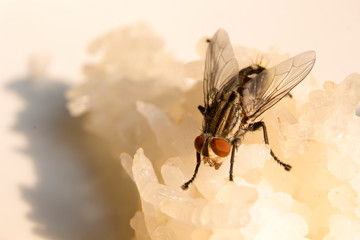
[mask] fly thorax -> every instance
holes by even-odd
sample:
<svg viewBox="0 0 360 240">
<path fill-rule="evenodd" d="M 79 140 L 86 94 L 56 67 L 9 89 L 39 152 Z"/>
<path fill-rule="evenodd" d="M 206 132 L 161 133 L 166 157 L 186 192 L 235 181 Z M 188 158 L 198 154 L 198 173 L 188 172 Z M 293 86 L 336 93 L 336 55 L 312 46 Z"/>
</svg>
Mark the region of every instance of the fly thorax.
<svg viewBox="0 0 360 240">
<path fill-rule="evenodd" d="M 216 112 L 212 121 L 212 129 L 214 134 L 218 136 L 226 137 L 233 132 L 234 128 L 238 125 L 239 118 L 242 111 L 241 106 L 241 97 L 239 93 L 235 91 L 231 91 L 224 94 L 219 103 L 217 107 Z"/>
</svg>

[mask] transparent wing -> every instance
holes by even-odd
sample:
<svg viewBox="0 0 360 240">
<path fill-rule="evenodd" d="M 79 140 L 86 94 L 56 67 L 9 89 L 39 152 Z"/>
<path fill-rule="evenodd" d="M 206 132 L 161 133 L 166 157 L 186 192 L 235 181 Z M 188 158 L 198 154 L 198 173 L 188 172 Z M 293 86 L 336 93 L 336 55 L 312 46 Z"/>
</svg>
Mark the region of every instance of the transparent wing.
<svg viewBox="0 0 360 240">
<path fill-rule="evenodd" d="M 254 120 L 264 112 L 278 102 L 308 75 L 315 63 L 316 55 L 314 51 L 309 51 L 300 54 L 258 74 L 255 78 L 246 83 L 243 87 L 242 93 L 243 97 L 243 105 L 246 115 L 250 120 Z"/>
<path fill-rule="evenodd" d="M 209 41 L 209 44 L 207 50 L 205 62 L 204 80 L 203 85 L 204 97 L 205 109 L 211 104 L 213 100 L 221 94 L 223 86 L 230 81 L 236 81 L 238 76 L 239 69 L 237 60 L 235 59 L 233 51 L 228 35 L 224 29 L 219 29 Z"/>
</svg>

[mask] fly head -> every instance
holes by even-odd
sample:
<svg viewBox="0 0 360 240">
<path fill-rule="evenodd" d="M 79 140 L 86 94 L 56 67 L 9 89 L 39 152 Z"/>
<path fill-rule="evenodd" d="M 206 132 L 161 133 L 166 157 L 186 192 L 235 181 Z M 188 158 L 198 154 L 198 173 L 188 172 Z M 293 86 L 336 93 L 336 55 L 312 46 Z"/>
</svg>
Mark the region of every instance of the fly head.
<svg viewBox="0 0 360 240">
<path fill-rule="evenodd" d="M 197 152 L 201 155 L 203 160 L 205 164 L 208 163 L 211 167 L 215 167 L 215 169 L 218 169 L 221 165 L 225 158 L 226 157 L 230 154 L 231 150 L 231 144 L 229 140 L 224 138 L 209 136 L 203 135 L 199 135 L 199 136 L 195 138 L 194 145 Z"/>
</svg>

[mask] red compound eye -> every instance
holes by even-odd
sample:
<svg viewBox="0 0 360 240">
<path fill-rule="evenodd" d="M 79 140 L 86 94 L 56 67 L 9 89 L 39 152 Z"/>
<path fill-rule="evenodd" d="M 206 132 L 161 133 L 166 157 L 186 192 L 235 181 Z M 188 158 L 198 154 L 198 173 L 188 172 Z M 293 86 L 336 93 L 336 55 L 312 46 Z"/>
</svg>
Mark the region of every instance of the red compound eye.
<svg viewBox="0 0 360 240">
<path fill-rule="evenodd" d="M 231 148 L 229 142 L 224 139 L 218 138 L 213 138 L 211 141 L 211 147 L 214 153 L 220 157 L 225 157 L 229 155 Z"/>
<path fill-rule="evenodd" d="M 197 137 L 196 138 L 194 142 L 194 145 L 197 152 L 200 153 L 201 153 L 201 151 L 204 141 L 204 136 L 201 135 Z"/>
</svg>

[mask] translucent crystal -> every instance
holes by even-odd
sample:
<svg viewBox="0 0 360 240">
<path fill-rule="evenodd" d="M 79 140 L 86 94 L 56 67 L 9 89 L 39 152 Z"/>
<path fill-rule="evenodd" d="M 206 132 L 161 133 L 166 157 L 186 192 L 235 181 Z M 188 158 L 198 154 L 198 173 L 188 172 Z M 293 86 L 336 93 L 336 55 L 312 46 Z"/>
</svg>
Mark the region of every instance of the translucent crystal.
<svg viewBox="0 0 360 240">
<path fill-rule="evenodd" d="M 198 52 L 201 59 L 185 65 L 174 59 L 170 53 L 164 52 L 162 40 L 142 24 L 118 30 L 101 37 L 90 46 L 90 50 L 99 60 L 84 67 L 86 83 L 68 92 L 69 108 L 74 116 L 85 114 L 85 127 L 108 142 L 113 152 L 118 154 L 122 152 L 135 153 L 134 157 L 124 153 L 120 155 L 123 167 L 136 184 L 140 194 L 141 207 L 130 222 L 137 239 L 194 239 L 198 240 L 241 239 L 247 240 L 280 239 L 323 239 L 327 240 L 360 239 L 360 119 L 359 115 L 360 91 L 360 74 L 352 74 L 339 84 L 327 82 L 319 89 L 311 79 L 306 79 L 292 91 L 293 98 L 285 97 L 260 117 L 267 125 L 270 145 L 265 145 L 261 131 L 246 134 L 236 152 L 234 167 L 234 182 L 229 182 L 229 156 L 218 170 L 201 163 L 196 179 L 185 192 L 179 187 L 193 175 L 196 163 L 196 156 L 193 144 L 196 137 L 202 133 L 201 125 L 202 117 L 196 106 L 203 103 L 201 83 L 204 65 L 205 42 L 199 43 Z M 240 68 L 249 65 L 249 60 L 261 55 L 272 60 L 268 67 L 288 57 L 277 53 L 277 49 L 270 49 L 267 54 L 259 54 L 258 50 L 234 46 Z M 288 173 L 271 158 L 270 147 L 281 160 L 292 165 L 292 170 Z"/>
<path fill-rule="evenodd" d="M 330 229 L 330 233 L 323 239 L 326 240 L 330 240 L 334 239 L 339 240 L 355 240 L 360 239 L 360 219 L 355 217 L 347 215 L 335 214 L 330 217 L 330 224 L 329 222 Z"/>
<path fill-rule="evenodd" d="M 341 108 L 335 99 L 347 94 L 346 87 L 360 86 L 346 82 L 338 85 L 327 83 L 324 91 L 318 90 L 311 94 L 310 102 L 317 101 L 313 105 L 305 104 L 297 115 L 288 116 L 280 111 L 281 123 L 278 128 L 279 136 L 287 136 L 280 141 L 293 141 L 293 145 L 285 145 L 283 149 L 289 149 L 296 160 L 292 174 L 286 173 L 270 160 L 269 147 L 263 144 L 249 144 L 245 141 L 239 148 L 235 157 L 234 174 L 234 182 L 228 182 L 229 159 L 226 159 L 219 170 L 201 165 L 198 175 L 190 191 L 183 192 L 179 187 L 191 175 L 195 162 L 191 141 L 196 135 L 192 126 L 198 123 L 189 115 L 183 119 L 183 123 L 177 126 L 172 125 L 159 108 L 143 103 L 139 109 L 148 119 L 151 127 L 160 134 L 162 139 L 167 139 L 179 153 L 179 157 L 171 158 L 163 165 L 161 172 L 165 185 L 149 180 L 141 196 L 143 201 L 152 206 L 152 211 L 157 211 L 163 221 L 175 221 L 186 225 L 189 236 L 198 235 L 204 239 L 312 239 L 322 235 L 326 239 L 356 239 L 360 222 L 358 218 L 360 211 L 359 191 L 360 191 L 358 150 L 351 141 L 357 138 L 357 126 L 351 127 L 359 121 L 354 112 L 350 111 L 348 106 Z M 162 225 L 153 233 L 161 238 L 182 236 L 181 240 L 188 237 Z M 356 101 L 348 101 L 342 104 L 352 104 L 355 110 L 355 102 L 359 100 L 357 94 L 353 94 Z M 334 111 L 341 112 L 340 125 L 336 124 L 337 116 Z M 346 238 L 340 235 L 340 229 L 347 228 Z M 296 146 L 297 142 L 302 151 L 290 150 Z M 339 185 L 339 181 L 348 181 L 349 185 Z M 352 78 L 345 81 L 360 81 L 360 78 Z M 336 216 L 335 208 L 344 214 Z M 155 127 L 160 122 L 165 122 L 164 126 Z M 284 175 L 273 174 L 274 169 Z M 315 117 L 320 113 L 325 115 L 320 118 Z M 305 161 L 300 154 L 306 154 Z M 275 191 L 274 187 L 285 191 Z M 199 229 L 208 229 L 213 231 L 203 231 Z M 328 226 L 326 219 L 331 219 Z M 169 132 L 166 128 L 173 128 Z M 144 166 L 151 166 L 142 162 Z M 275 126 L 280 122 L 275 122 Z"/>
<path fill-rule="evenodd" d="M 350 188 L 347 186 L 344 185 L 337 187 L 330 190 L 329 195 L 329 200 L 332 206 L 337 207 L 341 212 L 345 213 L 350 214 L 354 212 L 357 205 L 356 196 L 355 192 Z"/>
</svg>

